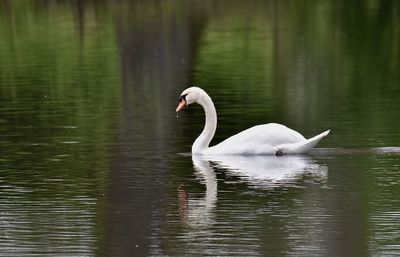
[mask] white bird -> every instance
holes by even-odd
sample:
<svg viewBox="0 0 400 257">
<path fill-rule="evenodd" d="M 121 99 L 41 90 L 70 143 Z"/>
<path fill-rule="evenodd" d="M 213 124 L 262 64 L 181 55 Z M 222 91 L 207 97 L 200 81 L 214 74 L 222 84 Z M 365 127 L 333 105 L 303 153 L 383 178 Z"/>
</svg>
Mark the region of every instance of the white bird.
<svg viewBox="0 0 400 257">
<path fill-rule="evenodd" d="M 254 126 L 228 138 L 215 146 L 209 147 L 210 142 L 214 136 L 217 126 L 217 116 L 215 107 L 211 98 L 204 90 L 198 87 L 191 87 L 184 90 L 179 98 L 179 103 L 176 109 L 176 113 L 192 103 L 197 103 L 201 105 L 205 112 L 205 125 L 202 132 L 195 141 L 192 146 L 192 154 L 211 155 L 276 155 L 280 156 L 286 154 L 303 154 L 309 152 L 321 139 L 329 134 L 330 130 L 324 132 L 309 139 L 307 139 L 299 133 L 283 125 L 275 123 L 271 123 Z"/>
</svg>

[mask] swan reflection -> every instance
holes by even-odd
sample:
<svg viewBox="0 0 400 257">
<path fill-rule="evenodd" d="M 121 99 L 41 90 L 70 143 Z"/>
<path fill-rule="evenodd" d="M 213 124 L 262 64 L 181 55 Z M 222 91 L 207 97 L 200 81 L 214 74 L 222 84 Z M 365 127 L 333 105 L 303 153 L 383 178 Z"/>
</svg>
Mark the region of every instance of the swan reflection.
<svg viewBox="0 0 400 257">
<path fill-rule="evenodd" d="M 241 181 L 245 181 L 248 185 L 266 188 L 280 186 L 289 186 L 304 178 L 309 178 L 315 181 L 322 182 L 326 181 L 328 173 L 328 168 L 315 162 L 310 156 L 299 155 L 279 156 L 281 157 L 260 155 L 256 156 L 237 156 L 231 155 L 209 156 L 197 156 L 193 155 L 193 161 L 194 165 L 200 162 L 207 162 L 212 163 L 215 169 L 223 170 L 227 175 L 239 177 Z M 196 169 L 203 169 L 200 166 Z"/>
<path fill-rule="evenodd" d="M 179 210 L 181 219 L 184 223 L 192 227 L 204 227 L 209 225 L 213 223 L 213 210 L 215 207 L 217 199 L 217 180 L 216 175 L 209 161 L 200 159 L 193 156 L 192 158 L 196 176 L 200 183 L 205 184 L 205 188 L 206 188 L 204 197 L 197 199 L 189 198 L 188 193 L 184 186 L 185 185 L 180 185 L 178 189 Z"/>
<path fill-rule="evenodd" d="M 308 179 L 314 182 L 322 183 L 326 182 L 328 174 L 328 170 L 327 166 L 319 164 L 309 156 L 285 156 L 281 157 L 273 156 L 232 156 L 227 155 L 213 156 L 193 155 L 192 158 L 196 176 L 200 183 L 205 184 L 205 195 L 201 198 L 191 198 L 184 186 L 180 186 L 178 192 L 180 216 L 183 222 L 192 227 L 204 227 L 213 224 L 214 215 L 217 199 L 217 182 L 216 171 L 222 171 L 228 176 L 238 177 L 240 182 L 245 182 L 248 186 L 266 189 L 280 187 L 289 187 L 298 184 L 300 180 Z"/>
</svg>

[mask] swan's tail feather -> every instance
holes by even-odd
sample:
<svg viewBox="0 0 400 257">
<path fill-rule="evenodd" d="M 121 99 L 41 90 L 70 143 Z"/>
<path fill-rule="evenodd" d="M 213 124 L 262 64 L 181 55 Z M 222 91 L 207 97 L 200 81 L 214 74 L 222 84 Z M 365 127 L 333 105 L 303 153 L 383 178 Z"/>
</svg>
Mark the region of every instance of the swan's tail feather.
<svg viewBox="0 0 400 257">
<path fill-rule="evenodd" d="M 292 153 L 299 154 L 303 154 L 309 152 L 312 148 L 316 146 L 320 140 L 329 134 L 330 130 L 328 130 L 311 138 L 304 141 L 293 144 L 291 146 L 289 150 Z"/>
</svg>

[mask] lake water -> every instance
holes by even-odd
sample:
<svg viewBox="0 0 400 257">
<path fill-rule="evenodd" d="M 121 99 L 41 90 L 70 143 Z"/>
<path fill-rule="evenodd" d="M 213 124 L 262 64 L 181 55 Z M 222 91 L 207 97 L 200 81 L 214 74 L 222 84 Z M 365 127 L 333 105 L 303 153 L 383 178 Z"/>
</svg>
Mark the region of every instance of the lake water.
<svg viewBox="0 0 400 257">
<path fill-rule="evenodd" d="M 2 1 L 0 8 L 0 256 L 391 256 L 400 255 L 400 28 L 400 4 L 396 1 L 133 1 Z M 175 112 L 178 97 L 184 88 L 192 85 L 201 86 L 210 94 L 216 105 L 219 119 L 214 144 L 253 125 L 271 122 L 283 123 L 309 137 L 328 129 L 332 131 L 308 156 L 247 156 L 206 158 L 190 154 L 191 144 L 202 130 L 204 114 L 199 106 L 190 106 L 177 116 Z"/>
</svg>

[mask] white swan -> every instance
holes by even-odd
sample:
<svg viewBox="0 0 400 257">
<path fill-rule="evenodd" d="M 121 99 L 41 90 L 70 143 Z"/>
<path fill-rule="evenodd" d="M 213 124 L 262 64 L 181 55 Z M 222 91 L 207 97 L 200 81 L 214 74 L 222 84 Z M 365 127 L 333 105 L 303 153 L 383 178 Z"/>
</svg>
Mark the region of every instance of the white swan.
<svg viewBox="0 0 400 257">
<path fill-rule="evenodd" d="M 321 139 L 329 134 L 330 129 L 316 136 L 309 139 L 304 138 L 301 134 L 283 125 L 274 123 L 259 125 L 250 128 L 228 138 L 215 146 L 208 147 L 215 133 L 217 125 L 217 117 L 216 110 L 212 101 L 208 94 L 202 89 L 198 87 L 191 87 L 184 90 L 179 98 L 179 103 L 175 111 L 178 112 L 188 105 L 193 103 L 197 103 L 201 105 L 205 112 L 205 125 L 202 132 L 192 145 L 192 154 L 213 155 L 259 155 L 263 154 L 267 155 L 276 154 L 274 155 L 293 154 L 304 154 L 311 150 Z"/>
</svg>

